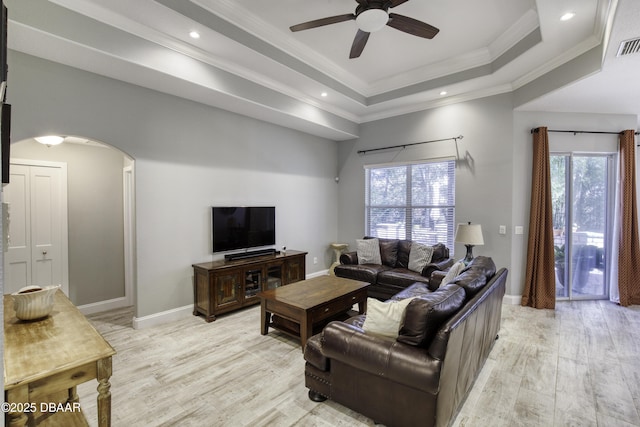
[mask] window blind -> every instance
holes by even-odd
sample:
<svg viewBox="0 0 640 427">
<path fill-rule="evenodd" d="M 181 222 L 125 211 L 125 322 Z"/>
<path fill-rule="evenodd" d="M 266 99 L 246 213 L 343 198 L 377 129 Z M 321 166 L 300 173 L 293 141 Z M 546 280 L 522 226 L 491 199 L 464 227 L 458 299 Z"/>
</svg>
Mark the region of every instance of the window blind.
<svg viewBox="0 0 640 427">
<path fill-rule="evenodd" d="M 432 245 L 439 242 L 444 243 L 450 250 L 453 256 L 455 225 L 455 159 L 428 161 L 418 163 L 365 166 L 365 235 L 382 238 L 405 239 Z"/>
</svg>

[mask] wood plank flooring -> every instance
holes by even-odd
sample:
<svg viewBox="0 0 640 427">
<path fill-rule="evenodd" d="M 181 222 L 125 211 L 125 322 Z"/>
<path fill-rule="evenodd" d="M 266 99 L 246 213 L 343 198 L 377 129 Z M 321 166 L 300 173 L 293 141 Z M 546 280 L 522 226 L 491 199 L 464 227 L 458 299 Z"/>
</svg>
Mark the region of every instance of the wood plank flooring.
<svg viewBox="0 0 640 427">
<path fill-rule="evenodd" d="M 298 342 L 271 329 L 267 336 L 260 336 L 259 305 L 218 317 L 215 322 L 207 323 L 197 316 L 158 327 L 135 331 L 131 327 L 132 309 L 121 309 L 89 316 L 90 320 L 116 350 L 111 381 L 113 426 L 373 426 L 373 421 L 331 401 L 316 403 L 309 400 L 304 385 L 304 362 Z M 555 311 L 504 305 L 500 337 L 453 424 L 457 427 L 542 426 L 640 426 L 640 307 L 623 308 L 606 301 L 559 302 Z M 78 387 L 82 405 L 91 425 L 96 426 L 96 383 L 91 381 Z"/>
</svg>

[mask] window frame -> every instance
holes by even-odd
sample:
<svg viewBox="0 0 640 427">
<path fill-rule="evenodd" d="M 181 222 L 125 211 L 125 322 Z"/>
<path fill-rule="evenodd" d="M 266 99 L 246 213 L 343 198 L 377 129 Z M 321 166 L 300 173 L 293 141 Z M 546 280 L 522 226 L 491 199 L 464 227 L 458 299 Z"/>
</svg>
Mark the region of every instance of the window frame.
<svg viewBox="0 0 640 427">
<path fill-rule="evenodd" d="M 453 254 L 456 221 L 455 223 L 455 172 L 456 162 L 455 157 L 445 157 L 408 162 L 365 165 L 365 207 L 364 211 L 365 235 L 373 237 L 386 238 L 397 238 L 403 240 L 409 240 L 431 245 L 440 242 L 446 245 Z M 444 164 L 448 178 L 446 183 L 445 196 L 438 195 L 437 200 L 430 199 L 430 203 L 417 203 L 412 196 L 414 175 L 414 168 L 434 164 Z M 393 168 L 405 168 L 405 173 L 403 186 L 404 190 L 404 202 L 386 203 L 372 203 L 372 191 L 371 186 L 372 172 Z M 399 223 L 398 227 L 385 233 L 375 229 L 371 219 L 375 216 L 371 213 L 377 209 L 394 209 L 404 211 L 404 223 Z M 428 210 L 431 217 L 433 210 L 445 210 L 437 215 L 445 214 L 446 230 L 442 230 L 442 223 L 439 230 L 423 228 L 423 236 L 419 231 L 416 213 L 418 209 Z"/>
</svg>

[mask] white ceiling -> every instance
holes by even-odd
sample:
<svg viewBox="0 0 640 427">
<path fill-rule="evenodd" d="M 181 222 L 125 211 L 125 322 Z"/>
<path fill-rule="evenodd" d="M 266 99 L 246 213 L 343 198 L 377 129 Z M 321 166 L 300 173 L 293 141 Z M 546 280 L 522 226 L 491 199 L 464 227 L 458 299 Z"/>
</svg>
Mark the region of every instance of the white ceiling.
<svg viewBox="0 0 640 427">
<path fill-rule="evenodd" d="M 336 140 L 357 138 L 359 123 L 500 93 L 518 92 L 516 108 L 529 110 L 640 114 L 640 83 L 632 80 L 632 70 L 640 70 L 640 54 L 617 59 L 614 54 L 621 40 L 639 37 L 640 0 L 410 0 L 390 11 L 424 21 L 441 30 L 432 40 L 416 37 L 387 26 L 372 34 L 360 58 L 349 59 L 349 50 L 357 29 L 355 20 L 293 33 L 287 27 L 301 22 L 354 12 L 358 3 L 352 0 L 29 0 L 4 0 L 9 10 L 9 48 L 36 56 Z M 572 21 L 560 22 L 560 16 L 570 10 L 576 14 Z M 202 35 L 196 40 L 188 37 L 193 29 Z M 552 79 L 556 72 L 563 78 Z"/>
</svg>

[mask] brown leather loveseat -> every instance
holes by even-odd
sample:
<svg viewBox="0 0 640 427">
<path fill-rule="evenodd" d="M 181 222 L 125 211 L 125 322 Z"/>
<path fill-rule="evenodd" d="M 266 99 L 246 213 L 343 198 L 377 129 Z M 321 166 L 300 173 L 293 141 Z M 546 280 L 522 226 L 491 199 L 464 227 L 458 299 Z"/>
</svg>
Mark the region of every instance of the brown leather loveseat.
<svg viewBox="0 0 640 427">
<path fill-rule="evenodd" d="M 371 284 L 368 289 L 368 296 L 382 300 L 386 300 L 416 282 L 429 283 L 430 277 L 433 272 L 449 268 L 454 262 L 449 256 L 449 250 L 444 244 L 440 243 L 433 245 L 433 253 L 430 262 L 423 268 L 421 272 L 413 271 L 408 268 L 412 241 L 407 240 L 389 239 L 379 238 L 379 243 L 381 260 L 382 264 L 359 264 L 358 256 L 356 251 L 344 253 L 340 258 L 341 264 L 336 266 L 334 270 L 336 276 L 367 282 Z M 364 239 L 372 239 L 372 237 L 364 237 Z"/>
<path fill-rule="evenodd" d="M 477 257 L 454 280 L 431 292 L 424 283 L 416 283 L 393 298 L 400 299 L 415 297 L 406 307 L 397 338 L 383 338 L 363 331 L 365 315 L 354 316 L 345 322 L 334 321 L 328 324 L 321 333 L 313 336 L 307 343 L 305 350 L 305 384 L 312 400 L 321 401 L 328 398 L 388 426 L 446 426 L 453 420 L 489 354 L 499 331 L 501 319 L 501 306 L 505 290 L 507 269 L 497 271 L 491 258 Z"/>
</svg>

